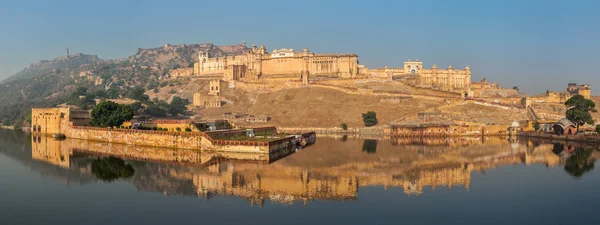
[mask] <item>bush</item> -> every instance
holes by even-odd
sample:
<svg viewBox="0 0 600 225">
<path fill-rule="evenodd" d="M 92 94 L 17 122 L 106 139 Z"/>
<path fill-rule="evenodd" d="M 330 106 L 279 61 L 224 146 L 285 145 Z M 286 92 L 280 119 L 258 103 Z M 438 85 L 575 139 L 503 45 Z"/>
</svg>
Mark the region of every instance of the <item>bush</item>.
<svg viewBox="0 0 600 225">
<path fill-rule="evenodd" d="M 2 125 L 6 126 L 10 126 L 10 119 L 6 118 L 2 120 Z"/>
<path fill-rule="evenodd" d="M 156 130 L 155 131 L 159 129 L 156 127 L 152 127 L 152 130 Z"/>
<path fill-rule="evenodd" d="M 342 123 L 340 126 L 343 130 L 347 130 L 348 128 L 347 124 L 346 123 Z"/>
<path fill-rule="evenodd" d="M 537 121 L 536 120 L 533 124 L 534 131 L 536 131 L 540 130 L 540 123 Z"/>
<path fill-rule="evenodd" d="M 596 132 L 600 134 L 600 125 L 597 125 L 596 128 Z"/>
<path fill-rule="evenodd" d="M 187 132 L 191 132 L 192 131 L 191 128 L 186 127 L 185 130 Z"/>
<path fill-rule="evenodd" d="M 22 127 L 23 123 L 24 122 L 20 120 L 16 120 L 14 124 L 13 123 L 13 128 L 16 130 L 20 129 Z"/>
<path fill-rule="evenodd" d="M 362 118 L 365 125 L 366 126 L 368 127 L 376 125 L 378 122 L 378 121 L 376 117 L 376 112 L 372 111 L 368 111 L 367 113 L 363 114 L 362 113 Z"/>
<path fill-rule="evenodd" d="M 178 127 L 175 129 L 179 132 L 181 132 L 181 128 L 179 127 Z"/>
</svg>

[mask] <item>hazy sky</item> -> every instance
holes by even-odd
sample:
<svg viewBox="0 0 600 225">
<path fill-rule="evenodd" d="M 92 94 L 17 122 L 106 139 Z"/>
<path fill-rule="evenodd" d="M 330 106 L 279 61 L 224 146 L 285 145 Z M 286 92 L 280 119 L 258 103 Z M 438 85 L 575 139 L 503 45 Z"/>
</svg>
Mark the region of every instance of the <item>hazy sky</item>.
<svg viewBox="0 0 600 225">
<path fill-rule="evenodd" d="M 275 48 L 307 48 L 316 53 L 358 53 L 360 63 L 372 68 L 385 66 L 398 67 L 408 58 L 422 60 L 427 68 L 434 64 L 441 68 L 451 65 L 456 68 L 471 67 L 474 81 L 485 77 L 506 87 L 518 86 L 525 93 L 539 93 L 548 89 L 563 90 L 568 82 L 587 83 L 592 85 L 594 94 L 600 94 L 600 1 L 517 1 L 457 0 L 419 1 L 328 1 L 324 0 L 280 1 L 231 1 L 223 0 L 201 1 L 27 1 L 0 1 L 0 80 L 41 59 L 50 59 L 64 55 L 65 48 L 70 48 L 71 53 L 95 54 L 102 58 L 121 58 L 134 54 L 138 48 L 150 48 L 170 44 L 211 42 L 220 45 L 238 44 L 245 40 L 249 44 L 264 44 L 269 51 Z"/>
</svg>

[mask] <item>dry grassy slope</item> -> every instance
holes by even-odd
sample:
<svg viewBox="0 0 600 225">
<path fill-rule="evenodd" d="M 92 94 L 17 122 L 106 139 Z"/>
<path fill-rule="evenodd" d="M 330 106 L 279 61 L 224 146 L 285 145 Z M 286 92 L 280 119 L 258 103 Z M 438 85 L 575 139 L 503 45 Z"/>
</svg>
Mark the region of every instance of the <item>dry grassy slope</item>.
<svg viewBox="0 0 600 225">
<path fill-rule="evenodd" d="M 527 120 L 527 116 L 524 110 L 506 110 L 498 107 L 481 105 L 470 102 L 462 105 L 453 106 L 445 108 L 441 111 L 444 113 L 451 116 L 451 119 L 464 121 L 475 122 L 489 123 L 502 124 L 508 124 L 513 121 L 517 120 Z"/>
<path fill-rule="evenodd" d="M 209 108 L 201 111 L 207 118 L 220 117 L 225 112 L 242 112 L 257 115 L 268 115 L 272 118 L 271 123 L 276 125 L 290 127 L 336 127 L 343 123 L 347 123 L 349 127 L 364 127 L 360 114 L 370 111 L 376 111 L 378 119 L 380 124 L 386 124 L 391 121 L 441 104 L 441 102 L 414 100 L 397 104 L 380 103 L 381 97 L 349 94 L 325 88 L 300 88 L 296 89 L 287 89 L 270 93 L 258 94 L 252 94 L 238 90 L 226 90 L 223 96 L 234 102 L 221 108 Z"/>
<path fill-rule="evenodd" d="M 556 115 L 556 118 L 562 118 L 565 116 L 566 108 L 564 104 L 552 103 L 534 103 L 533 106 L 537 113 L 539 114 L 541 113 L 552 114 Z M 600 111 L 600 96 L 592 96 L 591 98 L 596 104 L 596 109 Z M 595 112 L 597 113 L 591 113 L 592 117 L 596 120 L 600 120 L 600 112 Z"/>
</svg>

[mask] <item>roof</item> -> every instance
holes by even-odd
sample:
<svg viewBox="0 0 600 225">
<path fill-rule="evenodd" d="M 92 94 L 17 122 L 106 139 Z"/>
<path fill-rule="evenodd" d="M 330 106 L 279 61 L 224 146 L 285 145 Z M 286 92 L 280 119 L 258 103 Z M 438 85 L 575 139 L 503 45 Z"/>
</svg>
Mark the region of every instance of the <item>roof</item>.
<svg viewBox="0 0 600 225">
<path fill-rule="evenodd" d="M 576 127 L 574 123 L 573 123 L 569 120 L 566 118 L 564 118 L 558 121 L 558 122 L 553 125 L 556 126 L 560 126 L 564 129 L 570 126 L 575 127 Z"/>
</svg>

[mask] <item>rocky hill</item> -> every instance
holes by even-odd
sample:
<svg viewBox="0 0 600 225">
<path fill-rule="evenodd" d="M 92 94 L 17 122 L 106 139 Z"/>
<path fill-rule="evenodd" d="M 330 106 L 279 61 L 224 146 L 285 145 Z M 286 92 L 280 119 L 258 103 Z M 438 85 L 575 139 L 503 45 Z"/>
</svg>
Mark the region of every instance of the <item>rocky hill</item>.
<svg viewBox="0 0 600 225">
<path fill-rule="evenodd" d="M 97 98 L 117 98 L 136 94 L 131 92 L 135 90 L 153 90 L 159 86 L 160 78 L 170 70 L 182 67 L 187 67 L 193 64 L 197 58 L 199 51 L 209 52 L 213 56 L 236 55 L 248 50 L 244 44 L 225 46 L 216 46 L 212 44 L 198 44 L 173 46 L 168 44 L 162 47 L 149 49 L 138 49 L 137 54 L 121 59 L 101 59 L 95 55 L 77 54 L 68 57 L 64 56 L 49 60 L 42 60 L 31 65 L 0 83 L 0 120 L 8 119 L 12 122 L 25 119 L 30 112 L 30 107 L 51 107 L 73 100 L 73 94 L 77 88 L 83 88 L 88 93 L 78 93 Z"/>
<path fill-rule="evenodd" d="M 213 57 L 242 54 L 244 52 L 248 50 L 248 49 L 244 43 L 236 45 L 224 46 L 216 46 L 210 43 L 205 44 L 195 44 L 189 45 L 181 44 L 176 46 L 174 45 L 166 44 L 162 47 L 149 49 L 139 49 L 135 55 L 128 58 L 134 65 L 173 69 L 183 67 L 191 67 L 196 60 L 197 60 L 198 52 L 208 52 Z"/>
<path fill-rule="evenodd" d="M 67 57 L 65 56 L 50 60 L 41 60 L 36 63 L 33 63 L 19 72 L 8 78 L 2 81 L 2 83 L 7 83 L 19 79 L 26 79 L 35 77 L 42 74 L 53 73 L 59 73 L 63 70 L 66 70 L 76 68 L 82 65 L 93 64 L 99 62 L 105 62 L 101 59 L 94 55 L 87 55 L 79 53 L 75 55 Z"/>
</svg>

